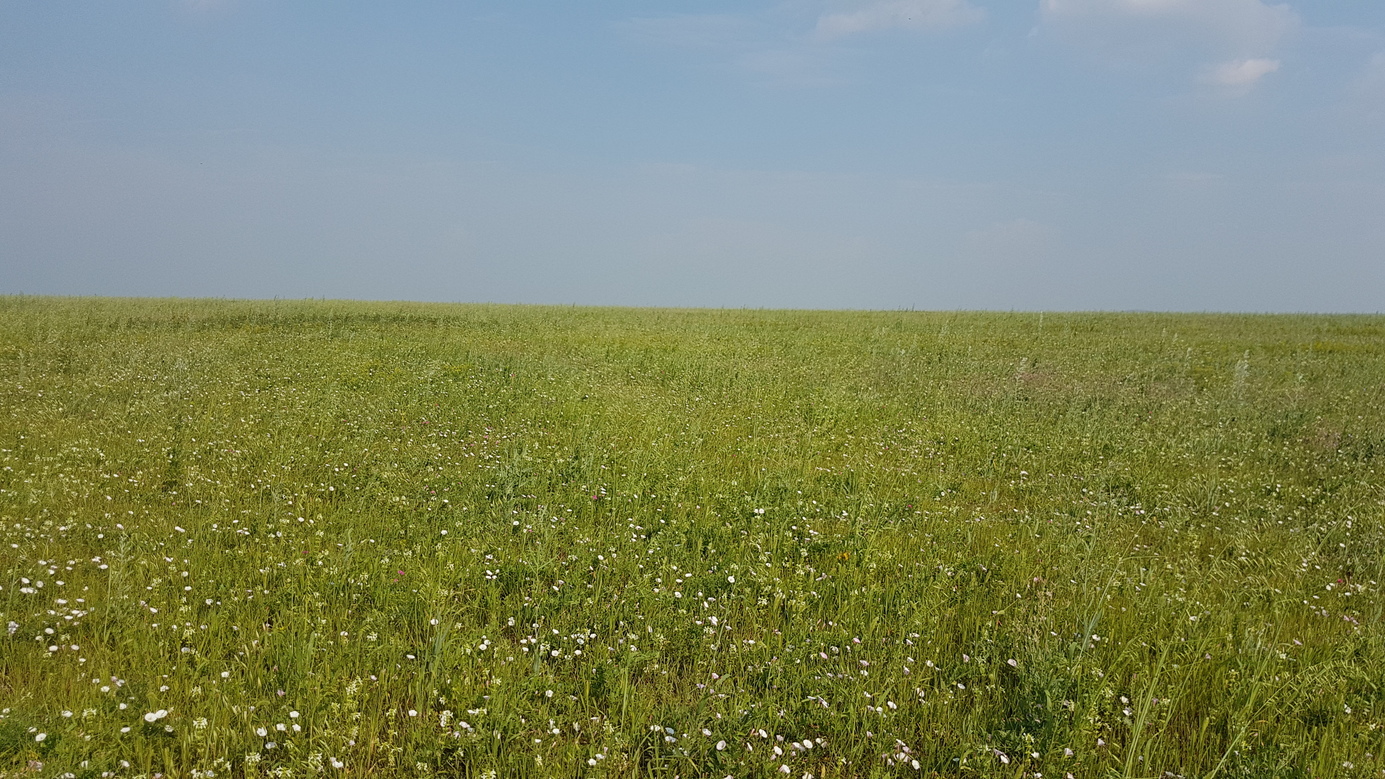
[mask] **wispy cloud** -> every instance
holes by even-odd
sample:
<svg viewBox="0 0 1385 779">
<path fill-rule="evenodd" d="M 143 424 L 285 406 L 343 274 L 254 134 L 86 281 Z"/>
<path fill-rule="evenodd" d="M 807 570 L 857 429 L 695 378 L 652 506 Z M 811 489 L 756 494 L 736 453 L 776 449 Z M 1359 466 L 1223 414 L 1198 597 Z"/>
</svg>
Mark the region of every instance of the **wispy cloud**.
<svg viewBox="0 0 1385 779">
<path fill-rule="evenodd" d="M 818 18 L 814 33 L 819 40 L 831 40 L 852 35 L 893 29 L 925 31 L 957 27 L 982 21 L 985 17 L 984 11 L 971 5 L 964 0 L 885 0 L 838 11 L 825 13 Z"/>
<path fill-rule="evenodd" d="M 1186 38 L 1196 38 L 1208 44 L 1234 49 L 1237 53 L 1258 53 L 1274 47 L 1299 25 L 1298 17 L 1287 4 L 1268 4 L 1262 0 L 1042 0 L 1041 13 L 1048 22 L 1101 24 L 1110 27 L 1130 27 L 1165 35 L 1174 33 Z"/>
<path fill-rule="evenodd" d="M 1064 40 L 1116 61 L 1152 63 L 1191 59 L 1200 62 L 1201 82 L 1219 86 L 1249 87 L 1278 68 L 1280 63 L 1273 55 L 1300 26 L 1300 19 L 1287 4 L 1273 4 L 1258 0 L 1040 0 L 1042 27 Z"/>
<path fill-rule="evenodd" d="M 1281 62 L 1277 59 L 1259 58 L 1250 58 L 1229 61 L 1219 64 L 1205 72 L 1202 80 L 1206 83 L 1217 86 L 1236 88 L 1241 88 L 1253 85 L 1263 77 L 1278 70 Z"/>
<path fill-rule="evenodd" d="M 883 31 L 938 32 L 979 23 L 986 18 L 986 12 L 964 0 L 826 0 L 789 0 L 772 8 L 740 14 L 694 14 L 628 19 L 618 25 L 629 40 L 658 49 L 700 52 L 751 76 L 778 84 L 797 86 L 818 86 L 844 83 L 836 69 L 847 38 Z"/>
</svg>

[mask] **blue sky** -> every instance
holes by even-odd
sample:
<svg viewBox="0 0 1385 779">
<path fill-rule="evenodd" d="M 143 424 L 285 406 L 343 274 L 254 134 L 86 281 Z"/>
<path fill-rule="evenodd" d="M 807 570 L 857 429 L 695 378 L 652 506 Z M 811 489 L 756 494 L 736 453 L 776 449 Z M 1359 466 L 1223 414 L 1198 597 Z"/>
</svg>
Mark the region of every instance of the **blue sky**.
<svg viewBox="0 0 1385 779">
<path fill-rule="evenodd" d="M 0 0 L 0 293 L 354 298 L 669 306 L 1307 311 L 1385 311 L 1385 3 L 1353 0 L 790 0 L 778 2 L 271 2 L 267 0 L 172 0 L 116 3 Z"/>
</svg>

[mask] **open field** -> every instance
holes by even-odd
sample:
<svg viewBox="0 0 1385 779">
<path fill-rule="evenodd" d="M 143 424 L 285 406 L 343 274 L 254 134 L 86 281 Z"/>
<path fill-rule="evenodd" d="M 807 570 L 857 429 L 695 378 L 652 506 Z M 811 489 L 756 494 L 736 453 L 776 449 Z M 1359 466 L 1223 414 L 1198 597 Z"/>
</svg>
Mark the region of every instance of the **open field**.
<svg viewBox="0 0 1385 779">
<path fill-rule="evenodd" d="M 0 625 L 0 776 L 722 776 L 1365 777 L 1385 773 L 1385 317 L 688 311 L 346 303 L 59 299 L 0 297 Z"/>
</svg>

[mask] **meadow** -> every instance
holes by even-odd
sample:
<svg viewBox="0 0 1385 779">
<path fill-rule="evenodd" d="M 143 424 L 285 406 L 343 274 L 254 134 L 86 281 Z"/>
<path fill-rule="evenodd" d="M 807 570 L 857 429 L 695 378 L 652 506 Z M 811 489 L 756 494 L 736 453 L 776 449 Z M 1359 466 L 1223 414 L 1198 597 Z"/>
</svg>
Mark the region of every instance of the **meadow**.
<svg viewBox="0 0 1385 779">
<path fill-rule="evenodd" d="M 1385 316 L 1295 316 L 659 310 L 287 301 L 138 300 L 0 297 L 0 661 L 0 777 L 456 777 L 1385 777 Z"/>
</svg>

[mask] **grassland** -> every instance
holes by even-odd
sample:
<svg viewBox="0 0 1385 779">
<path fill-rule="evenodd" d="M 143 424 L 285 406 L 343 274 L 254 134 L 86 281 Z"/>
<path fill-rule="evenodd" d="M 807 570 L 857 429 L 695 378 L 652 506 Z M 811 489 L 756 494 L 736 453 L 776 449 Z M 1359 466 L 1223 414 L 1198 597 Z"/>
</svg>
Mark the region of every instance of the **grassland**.
<svg viewBox="0 0 1385 779">
<path fill-rule="evenodd" d="M 0 297 L 0 625 L 0 776 L 945 777 L 1320 777 L 1385 775 L 1385 475 L 1385 317 L 679 311 L 303 302 L 157 301 Z"/>
</svg>

